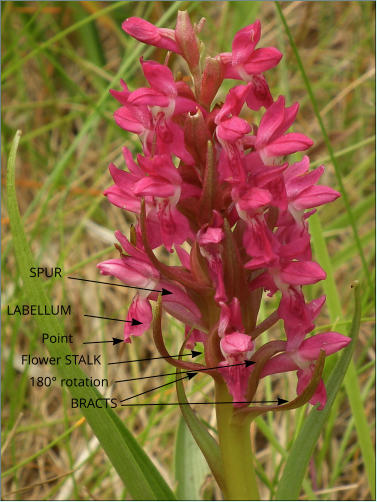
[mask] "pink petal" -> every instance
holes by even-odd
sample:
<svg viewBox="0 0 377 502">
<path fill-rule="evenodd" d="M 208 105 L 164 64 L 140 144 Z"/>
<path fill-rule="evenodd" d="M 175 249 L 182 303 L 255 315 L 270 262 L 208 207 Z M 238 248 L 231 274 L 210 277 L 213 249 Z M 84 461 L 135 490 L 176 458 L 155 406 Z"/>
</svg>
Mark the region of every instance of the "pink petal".
<svg viewBox="0 0 377 502">
<path fill-rule="evenodd" d="M 295 363 L 290 354 L 285 352 L 275 356 L 268 360 L 263 369 L 261 373 L 261 379 L 269 375 L 291 371 L 298 369 L 297 363 Z"/>
<path fill-rule="evenodd" d="M 313 284 L 326 278 L 326 274 L 322 268 L 315 262 L 309 261 L 301 261 L 299 262 L 292 262 L 284 266 L 281 270 L 280 274 L 281 278 L 285 283 L 294 285 L 298 285 Z"/>
<path fill-rule="evenodd" d="M 258 129 L 256 147 L 257 149 L 261 148 L 268 143 L 271 137 L 284 119 L 285 98 L 280 95 L 276 102 L 275 102 L 267 109 L 262 118 Z"/>
<path fill-rule="evenodd" d="M 184 182 L 182 182 L 181 187 L 181 195 L 180 199 L 182 200 L 193 197 L 200 198 L 202 191 L 200 187 Z"/>
<path fill-rule="evenodd" d="M 280 61 L 282 57 L 282 53 L 274 47 L 269 47 L 267 48 L 262 48 L 255 50 L 251 56 L 248 60 L 244 65 L 244 68 L 247 74 L 259 74 L 264 72 L 276 66 Z"/>
<path fill-rule="evenodd" d="M 148 176 L 135 183 L 133 189 L 135 194 L 141 196 L 149 195 L 152 196 L 165 198 L 166 197 L 171 197 L 175 192 L 175 188 L 173 185 L 169 185 L 166 181 L 150 176 Z"/>
<path fill-rule="evenodd" d="M 194 160 L 190 153 L 187 151 L 184 140 L 184 132 L 180 126 L 171 120 L 165 120 L 163 124 L 161 123 L 157 131 L 157 138 L 158 148 L 161 153 L 168 154 L 172 153 L 182 160 L 186 165 L 194 165 Z"/>
<path fill-rule="evenodd" d="M 154 89 L 158 91 L 162 94 L 171 98 L 175 98 L 177 94 L 176 86 L 172 72 L 166 65 L 162 65 L 154 61 L 147 61 L 141 60 L 141 62 L 144 74 L 150 85 Z"/>
<path fill-rule="evenodd" d="M 199 107 L 197 103 L 194 101 L 188 98 L 184 97 L 177 97 L 175 101 L 174 115 L 178 115 L 184 113 L 189 113 L 187 112 L 195 113 Z"/>
<path fill-rule="evenodd" d="M 137 110 L 134 106 L 128 105 L 130 106 L 124 106 L 115 111 L 114 115 L 115 123 L 123 129 L 133 133 L 140 134 L 145 131 L 145 122 L 140 114 L 140 110 Z"/>
<path fill-rule="evenodd" d="M 152 313 L 152 309 L 150 303 L 146 298 L 136 295 L 133 300 L 129 308 L 126 320 L 131 321 L 134 319 L 142 323 L 138 325 L 132 326 L 131 322 L 126 322 L 124 328 L 124 338 L 126 342 L 130 341 L 130 335 L 137 336 L 141 335 L 148 330 L 151 324 L 153 316 Z"/>
<path fill-rule="evenodd" d="M 327 395 L 326 388 L 322 379 L 321 379 L 320 383 L 319 383 L 317 388 L 311 399 L 309 401 L 310 404 L 314 405 L 319 404 L 318 408 L 316 408 L 320 411 L 325 407 L 327 399 Z"/>
<path fill-rule="evenodd" d="M 200 245 L 204 246 L 204 245 L 213 243 L 217 244 L 223 240 L 224 236 L 224 231 L 220 228 L 209 227 L 205 232 L 201 233 L 198 241 Z"/>
<path fill-rule="evenodd" d="M 241 209 L 246 211 L 249 210 L 255 210 L 262 207 L 267 204 L 271 202 L 272 198 L 271 193 L 267 190 L 260 188 L 252 187 L 239 199 L 238 204 Z"/>
<path fill-rule="evenodd" d="M 120 208 L 136 213 L 140 213 L 140 206 L 141 208 L 140 200 L 135 197 L 132 193 L 127 193 L 116 185 L 113 185 L 104 191 L 104 194 L 112 204 Z"/>
<path fill-rule="evenodd" d="M 323 186 L 312 186 L 300 194 L 298 198 L 294 202 L 294 207 L 300 210 L 307 209 L 319 206 L 333 201 L 340 197 L 340 193 L 336 191 L 329 187 Z"/>
<path fill-rule="evenodd" d="M 182 265 L 188 270 L 191 270 L 191 266 L 190 257 L 189 253 L 180 246 L 176 244 L 175 248 Z"/>
<path fill-rule="evenodd" d="M 206 333 L 196 329 L 193 329 L 189 337 L 186 342 L 185 346 L 189 349 L 193 349 L 195 346 L 197 342 L 202 343 L 206 341 L 207 337 Z M 186 325 L 185 332 L 185 336 L 187 336 L 190 330 Z"/>
<path fill-rule="evenodd" d="M 172 251 L 173 244 L 181 244 L 191 237 L 192 237 L 192 232 L 187 218 L 177 210 L 175 206 L 168 205 L 159 211 L 160 226 L 162 239 L 163 243 L 168 250 Z"/>
<path fill-rule="evenodd" d="M 270 92 L 268 85 L 265 79 L 262 75 L 254 75 L 252 82 L 252 85 L 246 99 L 247 106 L 253 110 L 257 111 L 263 106 L 266 108 L 270 107 L 273 103 L 273 99 Z"/>
<path fill-rule="evenodd" d="M 261 33 L 261 25 L 259 20 L 257 20 L 252 24 L 247 26 L 238 31 L 235 35 L 232 44 L 232 61 L 235 66 L 246 61 L 251 55 L 260 39 Z"/>
<path fill-rule="evenodd" d="M 300 133 L 288 133 L 275 140 L 264 148 L 264 152 L 267 157 L 282 156 L 294 153 L 305 150 L 313 145 L 313 141 L 306 136 Z"/>
<path fill-rule="evenodd" d="M 286 182 L 288 191 L 291 197 L 297 196 L 297 195 L 311 187 L 316 183 L 322 175 L 325 167 L 321 166 L 309 172 L 304 175 L 300 174 L 289 180 L 285 177 Z"/>
<path fill-rule="evenodd" d="M 291 106 L 284 109 L 284 119 L 281 124 L 279 128 L 275 131 L 275 136 L 272 138 L 274 139 L 282 135 L 293 123 L 294 122 L 299 109 L 299 105 L 297 101 L 291 105 Z"/>
<path fill-rule="evenodd" d="M 253 370 L 253 366 L 246 367 L 244 366 L 236 366 L 232 367 L 227 367 L 217 369 L 223 377 L 233 398 L 236 407 L 243 405 L 238 402 L 244 402 L 248 383 L 249 376 Z M 229 364 L 226 360 L 220 363 L 221 366 L 228 366 Z"/>
<path fill-rule="evenodd" d="M 251 127 L 247 121 L 235 116 L 227 120 L 222 121 L 220 125 L 217 128 L 217 133 L 218 137 L 226 141 L 233 142 L 239 139 L 244 135 L 251 131 Z"/>
<path fill-rule="evenodd" d="M 316 299 L 315 299 L 308 303 L 308 307 L 312 317 L 314 319 L 318 316 L 320 311 L 326 300 L 326 295 L 323 295 Z"/>
<path fill-rule="evenodd" d="M 115 231 L 114 235 L 123 248 L 126 252 L 129 255 L 144 261 L 149 262 L 149 260 L 144 249 L 140 249 L 131 244 L 128 240 L 125 235 L 124 235 L 119 231 Z"/>
<path fill-rule="evenodd" d="M 273 279 L 269 273 L 268 272 L 264 272 L 261 274 L 255 279 L 250 283 L 250 289 L 253 291 L 259 288 L 262 288 L 270 292 L 267 296 L 273 296 L 278 289 Z M 247 268 L 246 265 L 245 268 Z"/>
<path fill-rule="evenodd" d="M 130 95 L 130 91 L 129 91 L 126 83 L 121 79 L 121 84 L 123 88 L 123 90 L 122 91 L 118 91 L 113 89 L 110 89 L 110 94 L 122 104 L 127 104 L 129 95 Z"/>
<path fill-rule="evenodd" d="M 224 336 L 221 340 L 220 343 L 221 350 L 225 357 L 230 356 L 238 356 L 240 355 L 246 359 L 248 357 L 245 353 L 252 351 L 254 346 L 253 342 L 250 336 L 243 333 L 238 332 L 234 332 Z"/>
<path fill-rule="evenodd" d="M 126 165 L 128 169 L 135 177 L 139 178 L 145 175 L 144 174 L 143 172 L 133 159 L 133 155 L 131 151 L 126 147 L 122 147 L 122 151 L 125 162 Z"/>
<path fill-rule="evenodd" d="M 301 345 L 299 349 L 299 355 L 303 358 L 309 360 L 314 360 L 318 359 L 321 350 L 325 351 L 326 355 L 332 354 L 340 350 L 346 346 L 351 342 L 351 338 L 347 337 L 336 332 L 328 332 L 324 333 L 318 334 L 304 340 Z"/>
<path fill-rule="evenodd" d="M 170 98 L 164 94 L 162 94 L 158 91 L 154 89 L 150 88 L 139 88 L 131 93 L 127 103 L 137 106 L 144 105 L 164 107 L 168 107 L 170 103 Z"/>
<path fill-rule="evenodd" d="M 159 279 L 159 275 L 152 265 L 138 259 L 128 256 L 121 259 L 113 259 L 102 262 L 97 265 L 102 275 L 110 275 L 115 277 L 122 281 L 124 284 L 128 284 L 132 286 L 143 287 L 153 287 Z"/>
<path fill-rule="evenodd" d="M 132 185 L 138 179 L 134 175 L 128 172 L 118 168 L 113 164 L 109 164 L 109 170 L 111 175 L 115 183 L 118 187 L 123 189 L 126 191 L 132 191 Z"/>
<path fill-rule="evenodd" d="M 302 159 L 302 160 L 293 164 L 288 167 L 284 174 L 284 178 L 288 185 L 289 185 L 290 182 L 296 178 L 303 177 L 301 176 L 308 172 L 310 164 L 310 160 L 308 156 L 305 155 Z"/>
</svg>

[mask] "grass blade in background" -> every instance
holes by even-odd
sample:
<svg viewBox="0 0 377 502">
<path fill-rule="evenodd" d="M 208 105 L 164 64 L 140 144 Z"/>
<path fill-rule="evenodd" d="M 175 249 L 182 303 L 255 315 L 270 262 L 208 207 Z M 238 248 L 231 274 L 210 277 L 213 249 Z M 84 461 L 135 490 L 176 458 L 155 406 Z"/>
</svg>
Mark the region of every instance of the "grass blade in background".
<svg viewBox="0 0 377 502">
<path fill-rule="evenodd" d="M 365 257 L 360 240 L 354 215 L 350 205 L 349 198 L 344 186 L 342 178 L 342 174 L 337 161 L 328 135 L 325 127 L 309 80 L 307 76 L 291 32 L 289 28 L 282 10 L 278 2 L 275 2 L 275 4 L 289 39 L 292 49 L 294 53 L 313 107 L 314 112 L 318 121 L 324 141 L 328 150 L 331 161 L 332 162 L 344 205 L 346 210 L 350 226 L 351 226 L 360 257 L 362 262 L 365 278 L 369 288 L 372 298 L 374 294 L 374 289 Z"/>
<path fill-rule="evenodd" d="M 208 465 L 203 455 L 195 441 L 190 431 L 182 417 L 179 422 L 176 439 L 175 452 L 175 477 L 178 484 L 176 493 L 178 500 L 201 500 L 201 489 L 206 477 L 210 472 Z"/>
<path fill-rule="evenodd" d="M 368 285 L 370 296 L 374 298 L 374 290 L 371 277 L 361 244 L 353 212 L 350 206 L 349 198 L 343 184 L 341 172 L 334 154 L 333 149 L 319 111 L 312 87 L 307 75 L 296 45 L 280 5 L 275 2 L 278 13 L 283 24 L 293 51 L 307 91 L 309 96 L 334 168 L 339 187 L 357 248 L 361 260 L 366 281 Z M 375 456 L 370 435 L 370 431 L 363 406 L 354 362 L 351 359 L 344 381 L 347 394 L 354 417 L 359 419 L 354 421 L 365 468 L 367 473 L 371 495 L 375 499 Z M 310 224 L 313 246 L 319 262 L 327 272 L 327 277 L 323 284 L 327 299 L 327 303 L 331 321 L 334 323 L 342 318 L 342 312 L 340 300 L 337 290 L 329 254 L 318 216 L 316 214 L 312 216 Z"/>
<path fill-rule="evenodd" d="M 111 408 L 83 408 L 82 411 L 117 472 L 134 499 L 149 500 L 174 500 L 174 495 L 147 455 Z M 24 293 L 29 302 L 41 306 L 50 305 L 40 279 L 29 277 L 29 270 L 34 264 L 33 259 L 22 224 L 16 197 L 15 184 L 15 167 L 16 155 L 21 133 L 17 131 L 11 149 L 7 169 L 7 204 L 13 240 L 14 249 L 20 274 L 23 280 Z M 64 328 L 61 322 L 55 316 L 35 316 L 38 328 L 41 333 L 64 333 Z M 72 386 L 70 390 L 73 397 L 77 399 L 83 398 L 96 400 L 104 397 L 93 387 L 84 388 Z M 86 377 L 85 373 L 79 368 L 72 365 L 68 366 L 56 365 L 60 377 L 65 378 L 78 379 Z M 71 352 L 69 345 L 65 343 L 56 344 L 46 343 L 50 356 L 63 358 Z"/>
<path fill-rule="evenodd" d="M 328 418 L 332 407 L 345 375 L 351 360 L 360 325 L 361 311 L 360 291 L 358 291 L 358 284 L 354 285 L 355 303 L 355 307 L 352 325 L 349 335 L 352 339 L 351 343 L 344 349 L 342 354 L 331 374 L 327 387 L 327 402 L 325 408 L 320 411 L 313 409 L 305 421 L 297 437 L 290 450 L 288 458 L 277 491 L 275 500 L 298 500 L 302 484 L 306 470 L 322 429 Z"/>
</svg>

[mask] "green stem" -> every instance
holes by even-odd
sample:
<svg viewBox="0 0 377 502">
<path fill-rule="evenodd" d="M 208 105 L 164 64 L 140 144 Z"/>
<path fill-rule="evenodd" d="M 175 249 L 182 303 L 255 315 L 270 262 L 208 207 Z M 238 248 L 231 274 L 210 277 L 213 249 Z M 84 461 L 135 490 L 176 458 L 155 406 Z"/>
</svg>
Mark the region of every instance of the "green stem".
<svg viewBox="0 0 377 502">
<path fill-rule="evenodd" d="M 237 424 L 232 422 L 233 408 L 233 404 L 216 404 L 217 423 L 220 447 L 224 469 L 225 487 L 223 495 L 225 500 L 259 500 L 259 495 L 253 463 L 253 458 L 250 437 L 250 423 L 248 420 L 241 424 Z M 216 402 L 231 401 L 231 397 L 224 382 L 216 382 Z"/>
</svg>

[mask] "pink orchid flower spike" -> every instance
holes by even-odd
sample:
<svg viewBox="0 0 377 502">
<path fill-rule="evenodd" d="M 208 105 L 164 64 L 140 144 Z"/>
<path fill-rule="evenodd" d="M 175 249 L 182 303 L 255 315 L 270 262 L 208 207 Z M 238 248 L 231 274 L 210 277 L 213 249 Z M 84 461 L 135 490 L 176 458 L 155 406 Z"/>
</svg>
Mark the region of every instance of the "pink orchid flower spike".
<svg viewBox="0 0 377 502">
<path fill-rule="evenodd" d="M 232 396 L 235 407 L 247 407 L 246 398 L 263 376 L 295 370 L 298 378 L 297 392 L 301 393 L 311 380 L 321 349 L 329 356 L 347 345 L 350 339 L 338 333 L 330 332 L 308 337 L 325 300 L 325 296 L 309 301 L 303 287 L 324 280 L 327 274 L 313 256 L 308 221 L 317 208 L 335 200 L 340 193 L 318 183 L 324 171 L 323 165 L 311 170 L 308 155 L 293 163 L 287 156 L 308 150 L 314 142 L 301 132 L 291 132 L 299 109 L 298 102 L 286 107 L 285 96 L 272 97 L 266 76 L 280 61 L 282 55 L 275 47 L 258 47 L 262 33 L 260 20 L 256 20 L 234 34 L 231 51 L 208 55 L 199 37 L 204 22 L 192 23 L 187 12 L 179 11 L 175 28 L 160 28 L 143 19 L 131 17 L 123 21 L 123 30 L 137 40 L 156 48 L 159 61 L 140 59 L 140 67 L 145 79 L 143 86 L 132 90 L 122 79 L 119 89 L 110 92 L 119 104 L 114 114 L 115 121 L 125 132 L 125 142 L 134 146 L 123 149 L 126 168 L 108 167 L 114 183 L 104 193 L 116 208 L 132 214 L 125 221 L 135 222 L 129 240 L 116 231 L 121 255 L 98 264 L 100 273 L 118 278 L 122 283 L 138 288 L 125 315 L 124 339 L 128 342 L 147 333 L 152 323 L 152 306 L 158 301 L 158 313 L 165 312 L 182 324 L 180 344 L 192 349 L 201 343 L 208 375 L 213 376 L 217 390 L 221 387 Z M 321 382 L 310 402 L 324 406 L 326 399 L 325 385 Z M 261 306 L 265 292 L 273 311 L 263 319 Z M 154 336 L 162 357 L 166 357 L 163 340 L 155 327 Z M 256 358 L 257 372 L 243 362 Z M 224 79 L 238 80 L 237 85 L 232 84 L 222 88 Z M 272 327 L 281 320 L 282 333 Z M 183 361 L 174 360 L 173 365 L 185 365 Z"/>
</svg>

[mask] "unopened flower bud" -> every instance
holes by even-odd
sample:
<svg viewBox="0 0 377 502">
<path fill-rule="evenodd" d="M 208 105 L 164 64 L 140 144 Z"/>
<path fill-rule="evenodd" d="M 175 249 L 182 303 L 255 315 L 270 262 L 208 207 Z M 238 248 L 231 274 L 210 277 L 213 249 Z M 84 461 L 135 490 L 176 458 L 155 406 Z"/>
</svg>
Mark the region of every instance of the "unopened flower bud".
<svg viewBox="0 0 377 502">
<path fill-rule="evenodd" d="M 203 166 L 205 165 L 206 161 L 207 142 L 210 140 L 210 136 L 207 125 L 203 116 L 202 112 L 198 109 L 197 113 L 193 115 L 188 115 L 185 122 L 184 131 L 185 146 L 194 158 L 197 164 Z"/>
<path fill-rule="evenodd" d="M 177 22 L 175 32 L 175 37 L 182 54 L 186 60 L 189 65 L 190 69 L 194 69 L 198 66 L 199 60 L 199 50 L 197 38 L 195 33 L 187 11 L 178 11 Z"/>
<path fill-rule="evenodd" d="M 223 81 L 223 71 L 222 64 L 219 58 L 206 57 L 206 60 L 202 78 L 201 86 L 200 91 L 200 101 L 205 107 L 209 108 L 217 92 Z"/>
</svg>

